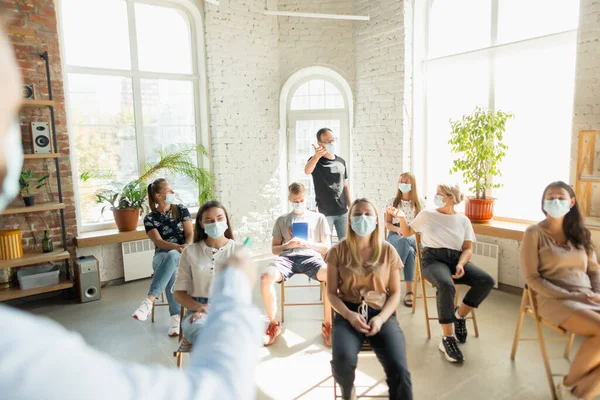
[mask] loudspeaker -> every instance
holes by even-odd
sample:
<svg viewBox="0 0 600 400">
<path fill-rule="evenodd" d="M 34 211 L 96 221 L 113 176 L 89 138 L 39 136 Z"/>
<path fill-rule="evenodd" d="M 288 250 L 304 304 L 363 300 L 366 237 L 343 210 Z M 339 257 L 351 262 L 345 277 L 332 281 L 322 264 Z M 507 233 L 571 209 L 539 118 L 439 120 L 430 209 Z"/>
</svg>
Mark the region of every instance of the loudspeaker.
<svg viewBox="0 0 600 400">
<path fill-rule="evenodd" d="M 83 257 L 78 257 L 75 261 L 74 265 L 77 288 L 80 302 L 84 303 L 101 299 L 101 289 L 99 267 L 98 260 L 92 256 L 87 256 Z"/>
<path fill-rule="evenodd" d="M 49 124 L 46 122 L 31 122 L 32 133 L 33 147 L 35 154 L 48 154 L 52 153 L 52 149 L 50 135 Z"/>
<path fill-rule="evenodd" d="M 22 89 L 23 91 L 22 92 L 23 98 L 27 100 L 31 100 L 35 99 L 35 89 L 33 84 L 24 84 Z"/>
</svg>

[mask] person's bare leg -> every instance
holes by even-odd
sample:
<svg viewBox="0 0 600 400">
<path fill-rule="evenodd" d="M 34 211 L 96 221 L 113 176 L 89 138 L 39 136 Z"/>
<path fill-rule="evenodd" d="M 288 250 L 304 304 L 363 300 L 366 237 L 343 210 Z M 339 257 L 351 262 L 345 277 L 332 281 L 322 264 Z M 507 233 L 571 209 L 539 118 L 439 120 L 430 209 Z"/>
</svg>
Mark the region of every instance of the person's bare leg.
<svg viewBox="0 0 600 400">
<path fill-rule="evenodd" d="M 276 314 L 277 308 L 276 299 L 277 301 L 274 283 L 282 280 L 282 275 L 275 267 L 269 266 L 261 276 L 260 284 L 261 296 L 266 309 L 268 319 L 271 324 L 276 324 L 277 322 Z"/>
<path fill-rule="evenodd" d="M 151 302 L 154 302 L 156 300 L 156 296 L 152 295 L 148 294 L 150 295 L 147 295 L 147 299 Z"/>
<path fill-rule="evenodd" d="M 324 323 L 327 324 L 331 324 L 331 307 L 326 291 L 326 289 L 323 294 L 324 308 Z M 322 267 L 318 270 L 317 275 L 317 279 L 322 282 L 326 282 L 327 274 L 327 272 L 326 267 Z"/>
<path fill-rule="evenodd" d="M 441 324 L 444 336 L 453 336 L 454 334 L 454 324 L 452 323 L 448 323 L 450 324 Z"/>
<path fill-rule="evenodd" d="M 414 300 L 414 295 L 412 294 L 409 295 L 408 293 L 414 293 L 413 288 L 414 290 L 414 282 L 410 281 L 406 281 L 406 286 L 407 294 L 405 294 L 409 297 L 405 298 L 410 302 L 413 302 Z"/>
<path fill-rule="evenodd" d="M 473 308 L 468 306 L 463 303 L 459 306 L 457 313 L 458 311 L 458 315 L 462 318 L 465 318 L 471 312 Z"/>
<path fill-rule="evenodd" d="M 600 395 L 600 367 L 597 368 L 580 380 L 575 391 L 575 396 L 582 397 L 586 400 L 591 400 L 595 398 Z M 578 393 L 583 393 L 581 394 L 576 394 Z"/>
</svg>

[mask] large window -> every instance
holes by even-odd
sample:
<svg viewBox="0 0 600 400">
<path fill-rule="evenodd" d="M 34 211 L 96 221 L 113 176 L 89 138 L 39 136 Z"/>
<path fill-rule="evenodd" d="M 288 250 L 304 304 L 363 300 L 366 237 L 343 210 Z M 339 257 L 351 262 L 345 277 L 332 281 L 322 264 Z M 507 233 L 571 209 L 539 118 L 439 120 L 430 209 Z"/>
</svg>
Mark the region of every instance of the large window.
<svg viewBox="0 0 600 400">
<path fill-rule="evenodd" d="M 426 35 L 427 49 L 424 66 L 426 89 L 424 118 L 426 139 L 424 147 L 425 189 L 429 195 L 434 194 L 437 182 L 461 182 L 461 176 L 448 176 L 453 156 L 447 143 L 450 132 L 449 120 L 471 113 L 477 105 L 513 113 L 516 117 L 508 122 L 505 141 L 509 148 L 505 159 L 501 166 L 502 177 L 498 178 L 504 186 L 492 192 L 497 199 L 496 216 L 537 221 L 542 216 L 539 201 L 543 189 L 551 180 L 569 180 L 570 151 L 576 48 L 576 33 L 578 21 L 579 2 L 574 0 L 563 1 L 555 0 L 429 0 Z"/>
<path fill-rule="evenodd" d="M 187 13 L 166 1 L 159 5 L 131 0 L 60 0 L 61 24 L 67 82 L 70 130 L 77 167 L 76 177 L 84 170 L 95 169 L 114 172 L 119 183 L 136 178 L 146 163 L 157 161 L 159 151 L 172 144 L 189 145 L 199 143 L 197 131 L 198 68 L 194 60 L 194 28 Z M 103 228 L 112 223 L 112 212 L 101 213 L 102 206 L 96 204 L 94 194 L 98 189 L 110 184 L 109 180 L 95 179 L 87 182 L 78 181 L 79 217 L 84 230 Z M 195 185 L 184 178 L 168 176 L 178 194 L 180 201 L 188 206 L 197 206 L 198 193 Z"/>
</svg>

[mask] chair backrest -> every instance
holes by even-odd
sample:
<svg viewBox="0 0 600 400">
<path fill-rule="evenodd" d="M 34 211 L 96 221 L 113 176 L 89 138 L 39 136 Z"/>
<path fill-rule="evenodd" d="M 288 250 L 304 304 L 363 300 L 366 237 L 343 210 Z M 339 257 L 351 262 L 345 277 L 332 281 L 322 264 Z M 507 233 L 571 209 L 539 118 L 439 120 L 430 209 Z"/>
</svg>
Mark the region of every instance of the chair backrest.
<svg viewBox="0 0 600 400">
<path fill-rule="evenodd" d="M 417 232 L 415 232 L 416 248 L 416 253 L 417 259 L 420 264 L 421 261 L 421 234 Z"/>
<path fill-rule="evenodd" d="M 536 318 L 539 322 L 557 333 L 564 335 L 567 334 L 567 331 L 561 327 L 554 324 L 546 320 L 539 315 L 538 311 L 537 300 L 535 296 L 535 291 L 527 285 L 525 285 L 525 289 L 529 302 L 529 306 L 526 307 L 525 312 L 534 318 Z M 527 307 L 531 311 L 527 312 Z"/>
<path fill-rule="evenodd" d="M 178 336 L 178 340 L 181 341 L 183 338 L 183 329 L 182 331 L 184 317 L 185 315 L 185 311 L 186 311 L 185 307 L 181 306 L 180 313 L 180 324 Z"/>
</svg>

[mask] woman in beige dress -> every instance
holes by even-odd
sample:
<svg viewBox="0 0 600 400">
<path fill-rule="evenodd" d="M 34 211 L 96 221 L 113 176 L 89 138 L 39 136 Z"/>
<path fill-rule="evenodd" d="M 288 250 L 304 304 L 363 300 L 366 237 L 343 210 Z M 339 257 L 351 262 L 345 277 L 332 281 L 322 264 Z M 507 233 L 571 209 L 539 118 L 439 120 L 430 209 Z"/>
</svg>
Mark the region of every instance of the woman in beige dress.
<svg viewBox="0 0 600 400">
<path fill-rule="evenodd" d="M 539 314 L 544 318 L 568 331 L 586 338 L 576 355 L 566 376 L 557 388 L 558 399 L 591 399 L 600 394 L 600 268 L 591 239 L 591 233 L 585 226 L 572 188 L 561 180 L 547 185 L 542 198 L 542 210 L 547 218 L 536 225 L 530 226 L 525 232 L 521 249 L 520 262 L 527 285 L 536 293 Z"/>
</svg>

